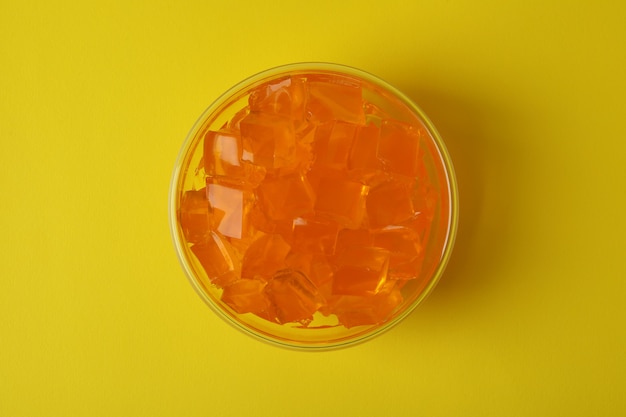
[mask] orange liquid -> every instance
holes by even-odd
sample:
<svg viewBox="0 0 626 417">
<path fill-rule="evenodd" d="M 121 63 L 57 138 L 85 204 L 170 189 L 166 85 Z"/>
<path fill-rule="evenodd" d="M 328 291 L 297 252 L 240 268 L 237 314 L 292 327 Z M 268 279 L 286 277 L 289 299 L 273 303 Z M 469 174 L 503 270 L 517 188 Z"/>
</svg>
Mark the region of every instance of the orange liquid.
<svg viewBox="0 0 626 417">
<path fill-rule="evenodd" d="M 262 84 L 250 92 L 247 107 L 237 113 L 218 131 L 209 131 L 203 138 L 203 172 L 206 188 L 184 192 L 181 200 L 179 217 L 184 234 L 194 255 L 208 276 L 208 284 L 222 289 L 222 301 L 239 314 L 251 313 L 272 322 L 310 324 L 315 313 L 337 318 L 339 324 L 348 327 L 381 323 L 388 319 L 404 299 L 400 290 L 407 281 L 423 278 L 426 242 L 431 238 L 437 200 L 443 197 L 431 183 L 424 161 L 424 142 L 431 139 L 423 125 L 393 119 L 363 98 L 361 83 L 337 74 L 287 77 Z"/>
</svg>

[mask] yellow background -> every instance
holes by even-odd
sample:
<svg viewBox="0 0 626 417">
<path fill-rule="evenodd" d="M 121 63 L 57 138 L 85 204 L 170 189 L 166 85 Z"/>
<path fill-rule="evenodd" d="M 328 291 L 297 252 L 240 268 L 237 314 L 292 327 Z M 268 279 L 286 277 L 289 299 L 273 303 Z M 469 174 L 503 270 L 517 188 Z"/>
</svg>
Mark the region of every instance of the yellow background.
<svg viewBox="0 0 626 417">
<path fill-rule="evenodd" d="M 592 416 L 626 416 L 626 271 L 624 255 L 626 184 L 626 7 L 615 1 L 338 1 L 102 2 L 0 1 L 0 416 Z M 300 61 L 328 61 L 351 65 L 376 74 L 407 93 L 426 111 L 442 134 L 456 166 L 460 191 L 461 213 L 457 244 L 446 274 L 434 293 L 404 322 L 378 339 L 349 349 L 315 354 L 283 350 L 254 340 L 223 323 L 196 295 L 179 266 L 168 231 L 167 198 L 170 176 L 179 148 L 196 118 L 222 92 L 245 77 L 273 66 Z"/>
</svg>

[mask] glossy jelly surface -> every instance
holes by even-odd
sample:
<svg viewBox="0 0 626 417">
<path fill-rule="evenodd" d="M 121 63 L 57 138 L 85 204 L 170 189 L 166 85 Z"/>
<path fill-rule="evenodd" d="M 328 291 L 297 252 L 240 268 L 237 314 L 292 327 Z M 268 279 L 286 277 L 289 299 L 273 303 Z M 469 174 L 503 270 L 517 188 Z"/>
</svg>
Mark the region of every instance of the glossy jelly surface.
<svg viewBox="0 0 626 417">
<path fill-rule="evenodd" d="M 286 346 L 320 349 L 346 345 L 367 339 L 399 321 L 425 297 L 439 278 L 449 256 L 456 227 L 456 187 L 449 158 L 435 130 L 418 108 L 399 92 L 373 76 L 351 68 L 328 64 L 298 64 L 266 71 L 234 87 L 207 110 L 191 132 L 181 152 L 172 182 L 170 211 L 174 240 L 182 263 L 194 287 L 214 310 L 238 328 L 265 340 Z"/>
</svg>

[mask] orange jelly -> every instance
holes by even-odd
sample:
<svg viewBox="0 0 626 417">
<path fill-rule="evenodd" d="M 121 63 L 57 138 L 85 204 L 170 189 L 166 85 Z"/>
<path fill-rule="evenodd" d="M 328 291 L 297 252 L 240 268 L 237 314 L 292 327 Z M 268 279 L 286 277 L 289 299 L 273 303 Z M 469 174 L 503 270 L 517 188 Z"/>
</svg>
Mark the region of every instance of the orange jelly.
<svg viewBox="0 0 626 417">
<path fill-rule="evenodd" d="M 379 324 L 389 320 L 404 300 L 402 289 L 410 281 L 424 281 L 416 286 L 423 288 L 433 270 L 424 271 L 427 241 L 432 235 L 440 192 L 431 182 L 439 173 L 428 167 L 424 157 L 430 139 L 427 129 L 416 119 L 391 117 L 363 94 L 364 80 L 330 73 L 293 75 L 257 84 L 245 97 L 243 108 L 220 122 L 219 129 L 202 131 L 202 160 L 193 187 L 181 194 L 178 214 L 181 228 L 191 252 L 206 275 L 203 285 L 218 290 L 222 301 L 236 314 L 249 314 L 276 324 L 296 323 L 302 327 L 315 326 L 316 317 L 325 317 L 324 326 L 354 327 Z M 435 238 L 443 240 L 441 231 Z"/>
</svg>

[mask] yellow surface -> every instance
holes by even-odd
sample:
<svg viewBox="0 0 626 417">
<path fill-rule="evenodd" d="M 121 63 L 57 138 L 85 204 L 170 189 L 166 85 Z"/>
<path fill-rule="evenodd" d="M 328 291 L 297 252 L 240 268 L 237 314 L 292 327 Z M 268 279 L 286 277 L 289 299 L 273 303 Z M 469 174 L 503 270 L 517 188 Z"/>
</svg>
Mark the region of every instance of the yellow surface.
<svg viewBox="0 0 626 417">
<path fill-rule="evenodd" d="M 626 271 L 624 253 L 626 186 L 626 6 L 616 1 L 584 2 L 368 1 L 248 2 L 27 2 L 3 0 L 0 5 L 0 231 L 0 416 L 554 416 L 626 415 Z M 174 253 L 167 222 L 167 195 L 171 171 L 184 137 L 202 111 L 221 93 L 243 78 L 274 65 L 311 60 L 344 63 L 372 72 L 409 94 L 429 114 L 445 139 L 457 169 L 461 201 L 460 235 L 448 270 L 433 295 L 404 322 L 378 339 L 346 350 L 312 354 L 284 350 L 257 342 L 226 325 L 205 306 L 185 278 Z"/>
</svg>

